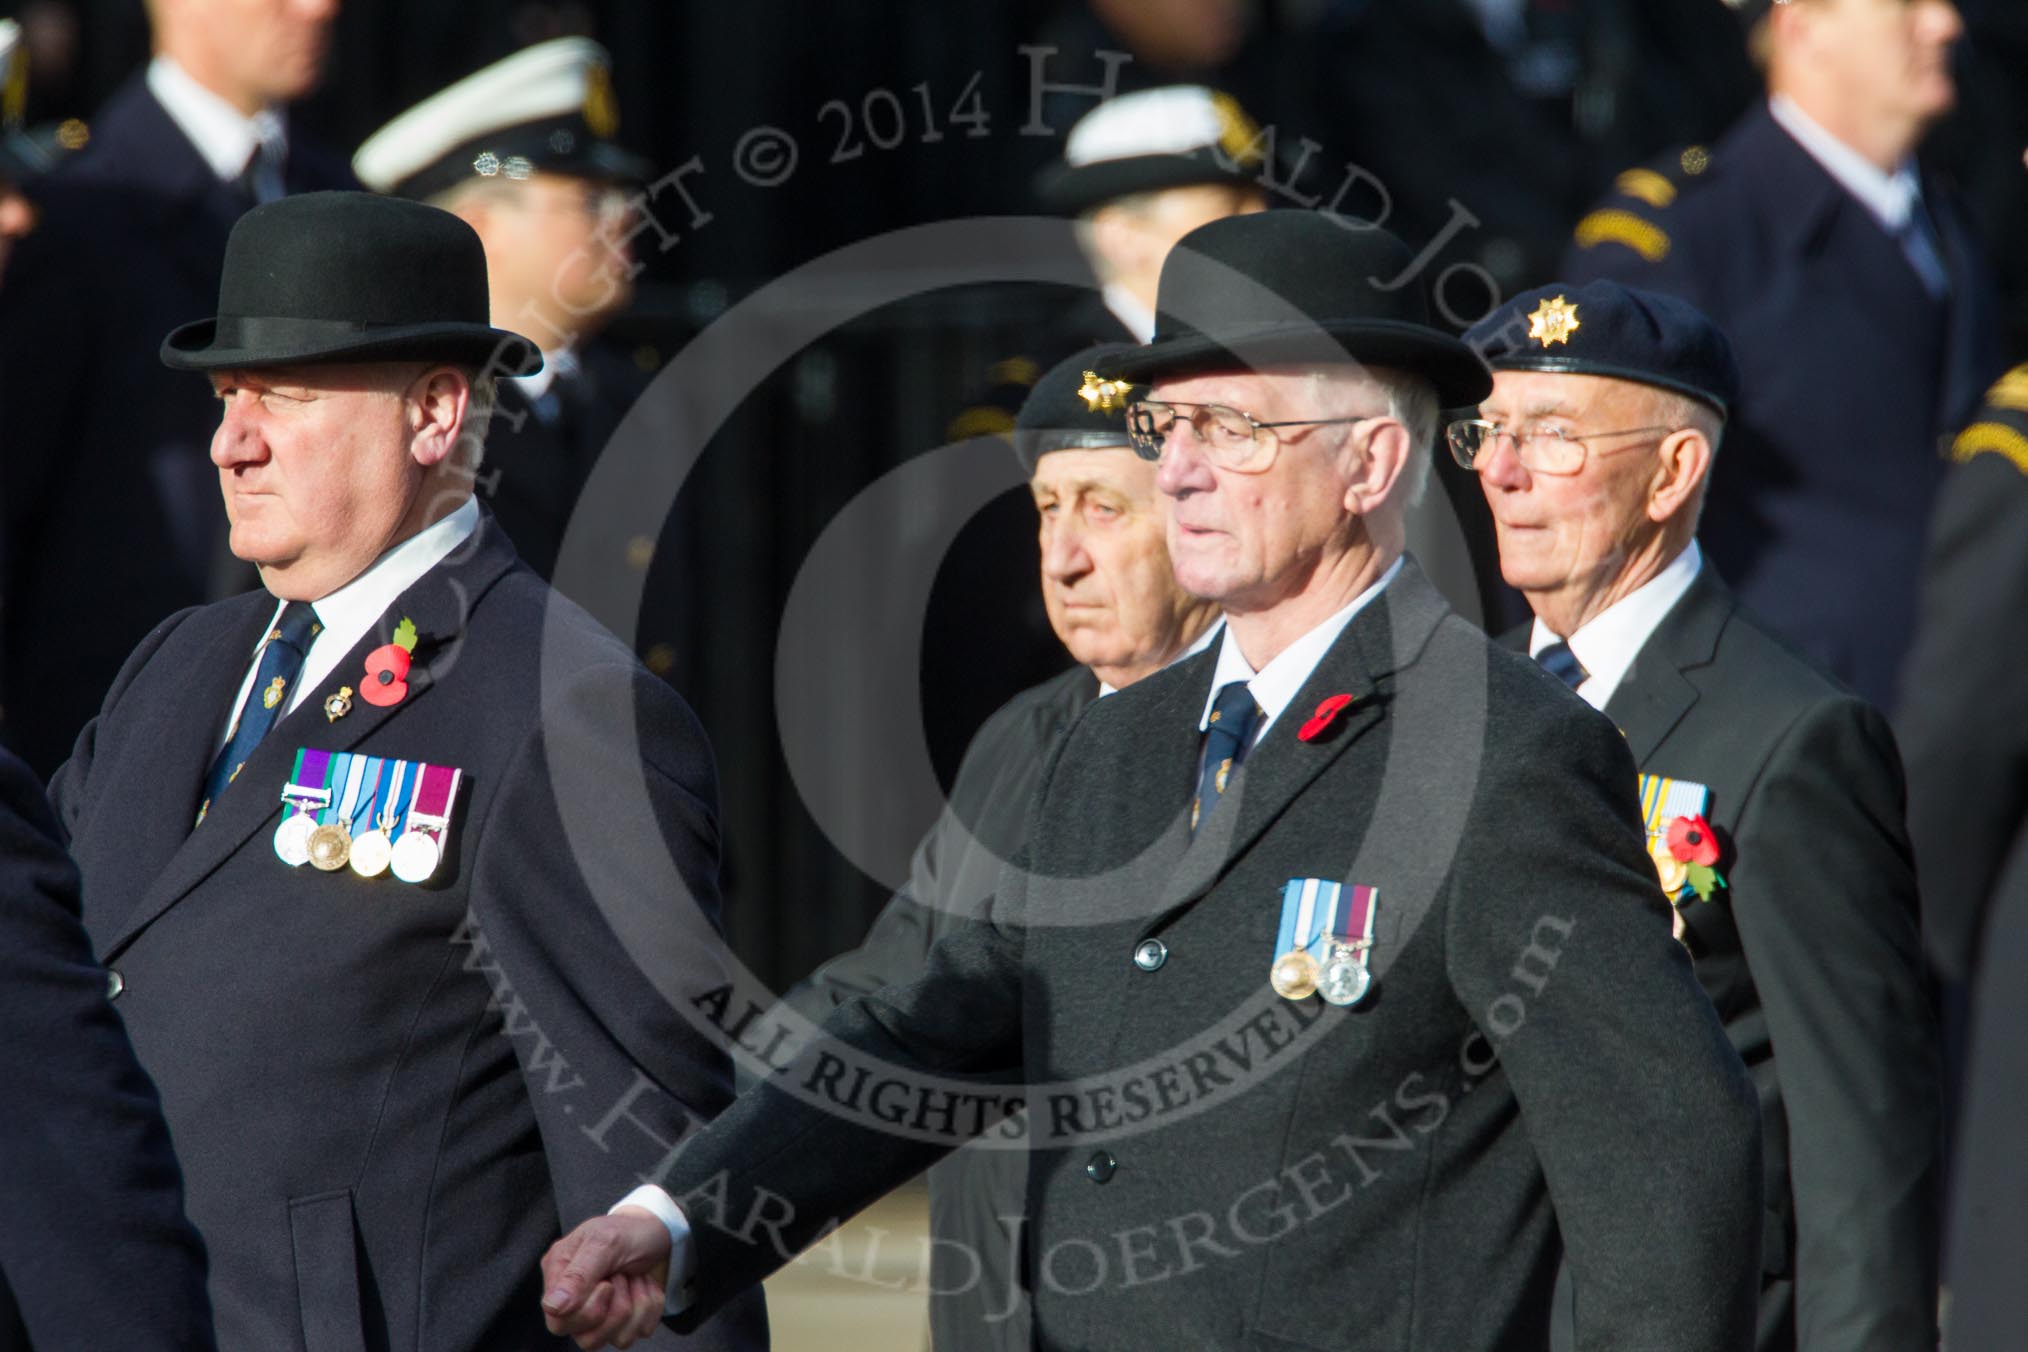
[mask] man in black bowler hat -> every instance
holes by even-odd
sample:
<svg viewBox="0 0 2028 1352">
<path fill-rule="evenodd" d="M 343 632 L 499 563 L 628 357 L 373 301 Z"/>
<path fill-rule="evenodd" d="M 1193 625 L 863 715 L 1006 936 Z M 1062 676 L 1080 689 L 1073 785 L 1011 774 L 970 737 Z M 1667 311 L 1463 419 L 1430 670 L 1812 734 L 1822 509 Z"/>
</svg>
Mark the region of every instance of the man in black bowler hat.
<svg viewBox="0 0 2028 1352">
<path fill-rule="evenodd" d="M 1795 653 L 1739 604 L 1696 540 L 1708 477 L 1739 383 L 1729 343 L 1710 321 L 1682 300 L 1602 282 L 1540 288 L 1514 297 L 1465 335 L 1494 366 L 1494 388 L 1475 418 L 1450 425 L 1452 454 L 1477 474 L 1496 523 L 1504 575 L 1534 609 L 1533 627 L 1508 636 L 1620 727 L 1642 775 L 1642 803 L 1652 853 L 1681 938 L 1761 1098 L 1766 1174 L 1758 1348 L 1895 1349 L 1934 1346 L 1942 1114 L 1937 1022 L 1924 982 L 1901 764 L 1883 715 Z"/>
<path fill-rule="evenodd" d="M 266 589 L 168 617 L 135 650 L 50 791 L 82 873 L 84 921 L 121 991 L 117 1005 L 155 1082 L 186 1170 L 190 1214 L 208 1241 L 219 1343 L 229 1350 L 418 1346 L 448 1352 L 547 1347 L 529 1274 L 560 1221 L 661 1170 L 675 1144 L 731 1095 L 726 1057 L 676 1011 L 720 966 L 715 777 L 704 733 L 674 692 L 526 568 L 472 495 L 493 381 L 540 362 L 532 342 L 488 325 L 484 252 L 468 226 L 433 207 L 354 192 L 295 197 L 254 209 L 232 232 L 215 317 L 180 326 L 161 345 L 167 365 L 207 377 L 221 410 L 211 446 L 237 555 L 258 567 Z M 703 1348 L 762 1346 L 765 1319 L 755 1295 L 692 1335 Z"/>
<path fill-rule="evenodd" d="M 568 1234 L 543 1264 L 552 1328 L 627 1343 L 670 1305 L 679 1327 L 710 1313 L 841 1217 L 919 1169 L 950 1143 L 918 1126 L 971 1076 L 1017 1072 L 1028 1087 L 1030 1172 L 1023 1232 L 1039 1346 L 1379 1348 L 1479 1352 L 1544 1345 L 1558 1251 L 1576 1274 L 1580 1347 L 1735 1350 L 1750 1341 L 1758 1264 L 1759 1130 L 1751 1086 L 1671 929 L 1642 845 L 1632 763 L 1618 733 L 1558 682 L 1456 617 L 1402 549 L 1404 507 L 1424 474 L 1438 406 L 1479 400 L 1490 382 L 1472 351 L 1428 324 L 1422 294 L 1401 284 L 1411 252 L 1384 231 L 1348 232 L 1318 213 L 1280 212 L 1216 221 L 1185 238 L 1164 267 L 1155 342 L 1097 367 L 1098 377 L 1134 383 L 1129 425 L 1171 505 L 1168 545 L 1179 582 L 1226 614 L 1218 644 L 1085 709 L 1042 772 L 1022 852 L 1002 877 L 987 922 L 945 939 L 917 981 L 864 996 L 831 1015 L 815 1054 L 777 1075 L 694 1140 L 667 1181 Z M 851 1092 L 856 1073 L 914 1092 Z"/>
</svg>

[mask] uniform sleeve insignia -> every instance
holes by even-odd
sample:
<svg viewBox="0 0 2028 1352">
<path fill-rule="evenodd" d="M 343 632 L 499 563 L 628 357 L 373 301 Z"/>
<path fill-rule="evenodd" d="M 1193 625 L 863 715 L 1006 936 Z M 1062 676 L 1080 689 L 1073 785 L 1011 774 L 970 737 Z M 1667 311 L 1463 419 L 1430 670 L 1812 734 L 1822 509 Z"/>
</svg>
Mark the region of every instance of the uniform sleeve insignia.
<svg viewBox="0 0 2028 1352">
<path fill-rule="evenodd" d="M 1083 373 L 1083 382 L 1077 392 L 1085 401 L 1089 410 L 1096 412 L 1109 412 L 1125 406 L 1128 394 L 1132 387 L 1128 382 L 1101 379 L 1093 372 L 1088 370 Z"/>
<path fill-rule="evenodd" d="M 612 137 L 618 129 L 619 121 L 617 100 L 610 75 L 604 66 L 593 64 L 589 71 L 582 114 L 587 126 L 594 136 L 604 139 Z"/>
<path fill-rule="evenodd" d="M 1640 200 L 1657 209 L 1668 207 L 1676 199 L 1677 187 L 1665 176 L 1651 169 L 1635 168 L 1621 173 L 1614 182 L 1621 193 Z"/>
<path fill-rule="evenodd" d="M 1989 406 L 2028 412 L 2028 363 L 2011 370 L 1994 385 L 1985 396 L 1985 403 Z"/>
<path fill-rule="evenodd" d="M 1954 440 L 1950 453 L 1952 461 L 1963 463 L 1980 454 L 1991 453 L 2005 456 L 2022 474 L 2028 474 L 2028 436 L 2003 422 L 1979 421 L 1967 426 Z"/>
<path fill-rule="evenodd" d="M 1575 232 L 1575 240 L 1579 247 L 1587 249 L 1606 243 L 1618 243 L 1633 250 L 1650 263 L 1659 262 L 1670 252 L 1671 240 L 1663 230 L 1632 212 L 1618 209 L 1604 209 L 1590 213 L 1580 221 Z"/>
<path fill-rule="evenodd" d="M 1564 296 L 1559 295 L 1552 299 L 1544 299 L 1529 316 L 1530 327 L 1527 337 L 1546 347 L 1560 343 L 1567 345 L 1571 334 L 1581 327 L 1575 305 L 1568 302 Z"/>
<path fill-rule="evenodd" d="M 1015 420 L 1005 409 L 990 405 L 979 405 L 962 410 L 947 426 L 946 438 L 954 442 L 982 436 L 1000 436 L 1010 434 L 1015 430 Z"/>
</svg>

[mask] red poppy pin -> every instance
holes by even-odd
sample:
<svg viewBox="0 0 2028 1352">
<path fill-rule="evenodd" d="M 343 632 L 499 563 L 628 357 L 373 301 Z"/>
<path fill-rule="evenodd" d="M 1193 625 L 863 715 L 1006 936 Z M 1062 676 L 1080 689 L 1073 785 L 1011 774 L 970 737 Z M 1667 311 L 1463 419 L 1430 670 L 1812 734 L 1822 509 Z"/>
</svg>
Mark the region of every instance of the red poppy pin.
<svg viewBox="0 0 2028 1352">
<path fill-rule="evenodd" d="M 1681 866 L 1682 886 L 1686 885 L 1703 901 L 1710 901 L 1714 890 L 1728 886 L 1716 868 L 1721 852 L 1715 832 L 1706 818 L 1700 814 L 1685 814 L 1671 819 L 1667 825 L 1666 846 L 1668 856 Z"/>
<path fill-rule="evenodd" d="M 1299 740 L 1307 743 L 1315 740 L 1330 728 L 1340 713 L 1354 704 L 1356 697 L 1350 693 L 1339 693 L 1326 698 L 1317 707 L 1314 715 L 1302 725 L 1298 732 Z"/>
<path fill-rule="evenodd" d="M 417 639 L 416 629 L 412 621 L 405 616 L 395 630 L 393 641 L 370 652 L 365 659 L 365 674 L 360 683 L 359 696 L 372 705 L 384 707 L 399 703 L 409 693 L 406 678 L 412 664 L 412 652 Z"/>
</svg>

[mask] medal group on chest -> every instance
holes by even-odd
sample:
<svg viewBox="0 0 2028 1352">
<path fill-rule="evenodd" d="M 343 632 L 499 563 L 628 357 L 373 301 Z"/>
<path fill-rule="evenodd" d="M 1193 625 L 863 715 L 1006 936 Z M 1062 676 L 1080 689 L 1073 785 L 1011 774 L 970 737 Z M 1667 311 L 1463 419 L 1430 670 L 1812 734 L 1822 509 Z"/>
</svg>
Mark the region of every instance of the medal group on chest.
<svg viewBox="0 0 2028 1352">
<path fill-rule="evenodd" d="M 280 795 L 286 812 L 274 835 L 274 850 L 284 864 L 333 872 L 348 867 L 362 878 L 375 878 L 389 872 L 403 882 L 418 884 L 430 880 L 441 861 L 444 837 L 463 773 L 460 769 L 392 758 L 302 748 L 297 752 L 293 770 Z"/>
</svg>

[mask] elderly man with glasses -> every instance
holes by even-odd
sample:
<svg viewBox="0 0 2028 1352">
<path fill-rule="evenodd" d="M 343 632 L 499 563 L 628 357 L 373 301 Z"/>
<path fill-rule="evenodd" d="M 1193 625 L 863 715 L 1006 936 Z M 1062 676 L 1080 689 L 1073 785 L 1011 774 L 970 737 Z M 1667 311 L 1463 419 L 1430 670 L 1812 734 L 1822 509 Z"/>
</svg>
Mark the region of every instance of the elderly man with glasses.
<svg viewBox="0 0 2028 1352">
<path fill-rule="evenodd" d="M 841 1006 L 812 1050 L 692 1140 L 667 1178 L 564 1237 L 543 1262 L 550 1327 L 590 1345 L 639 1339 L 661 1315 L 672 1272 L 678 1327 L 699 1318 L 957 1143 L 960 1094 L 994 1073 L 1020 1075 L 1029 1112 L 1030 1177 L 1020 1229 L 1037 1347 L 1398 1349 L 1402 1352 L 1485 1352 L 1544 1345 L 1557 1255 L 1571 1254 L 1584 1348 L 1736 1352 L 1751 1335 L 1759 1237 L 1758 1123 L 1749 1082 L 1676 942 L 1641 844 L 1630 759 L 1619 735 L 1556 682 L 1455 615 L 1403 549 L 1405 507 L 1427 469 L 1438 405 L 1482 398 L 1490 382 L 1469 349 L 1427 324 L 1422 294 L 1402 284 L 1411 252 L 1384 231 L 1349 232 L 1319 213 L 1273 212 L 1212 222 L 1185 237 L 1163 267 L 1156 341 L 1096 367 L 1095 382 L 1152 384 L 1131 420 L 1169 506 L 1168 549 L 1178 582 L 1226 614 L 1219 643 L 1083 710 L 1040 775 L 1022 853 L 1002 876 L 987 920 L 939 942 L 922 977 Z"/>
<path fill-rule="evenodd" d="M 1708 476 L 1738 381 L 1730 347 L 1716 326 L 1685 302 L 1604 282 L 1543 288 L 1515 298 L 1466 335 L 1496 370 L 1482 418 L 1450 424 L 1451 453 L 1478 474 L 1495 520 L 1503 574 L 1534 609 L 1534 624 L 1511 639 L 1620 726 L 1638 763 L 1651 851 L 1681 939 L 1757 1087 L 1763 1111 L 1766 1174 L 1759 1349 L 1911 1349 L 1936 1343 L 1940 1087 L 1936 1021 L 1922 979 L 1901 766 L 1887 723 L 1876 710 L 1798 655 L 1742 608 L 1701 555 L 1695 536 Z"/>
</svg>

